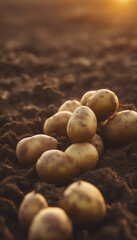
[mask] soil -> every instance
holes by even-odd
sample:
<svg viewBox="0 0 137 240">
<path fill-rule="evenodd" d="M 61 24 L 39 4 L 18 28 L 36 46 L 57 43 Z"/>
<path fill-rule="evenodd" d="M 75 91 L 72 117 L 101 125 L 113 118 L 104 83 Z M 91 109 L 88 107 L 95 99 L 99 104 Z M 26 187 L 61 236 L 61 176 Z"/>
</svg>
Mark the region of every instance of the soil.
<svg viewBox="0 0 137 240">
<path fill-rule="evenodd" d="M 48 184 L 41 181 L 37 175 L 35 168 L 35 164 L 29 168 L 22 167 L 17 160 L 15 152 L 16 146 L 20 139 L 43 132 L 43 124 L 45 119 L 57 112 L 58 108 L 65 100 L 72 99 L 79 100 L 85 91 L 107 88 L 115 92 L 120 102 L 120 109 L 132 109 L 137 111 L 137 33 L 136 1 L 132 0 L 129 4 L 116 1 L 100 1 L 78 0 L 74 1 L 70 0 L 49 0 L 31 1 L 5 0 L 0 2 L 0 30 L 1 34 L 0 41 L 0 240 L 27 240 L 27 234 L 21 227 L 18 220 L 18 209 L 25 194 L 34 189 L 45 196 L 50 206 L 58 206 L 64 190 L 67 186 L 57 187 L 53 184 Z M 100 189 L 106 201 L 107 207 L 107 214 L 104 220 L 94 228 L 89 230 L 83 229 L 74 229 L 74 240 L 81 240 L 111 240 L 137 240 L 137 141 L 122 147 L 117 147 L 105 145 L 105 151 L 96 168 L 88 171 L 74 179 L 70 183 L 80 179 L 92 183 Z M 64 150 L 71 144 L 67 137 L 57 137 L 59 143 L 59 149 Z"/>
</svg>

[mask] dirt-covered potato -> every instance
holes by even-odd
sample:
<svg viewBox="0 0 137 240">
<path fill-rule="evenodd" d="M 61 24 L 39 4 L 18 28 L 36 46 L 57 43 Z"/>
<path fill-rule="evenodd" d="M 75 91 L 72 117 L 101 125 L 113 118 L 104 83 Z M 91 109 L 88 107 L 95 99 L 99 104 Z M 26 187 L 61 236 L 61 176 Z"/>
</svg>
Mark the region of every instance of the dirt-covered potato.
<svg viewBox="0 0 137 240">
<path fill-rule="evenodd" d="M 136 112 L 132 110 L 126 110 L 118 112 L 115 116 L 114 116 L 110 119 L 108 121 L 105 125 L 102 130 L 102 135 L 105 140 L 114 145 L 123 145 L 131 142 L 132 141 L 137 141 L 137 112 Z"/>
<path fill-rule="evenodd" d="M 76 160 L 77 159 L 73 159 L 63 152 L 59 150 L 49 150 L 42 154 L 40 158 L 38 160 L 36 164 L 36 168 L 39 178 L 48 183 L 53 183 L 57 185 L 63 185 L 73 178 L 74 177 L 76 177 L 79 173 L 80 171 L 79 166 Z"/>
<path fill-rule="evenodd" d="M 81 106 L 76 109 L 75 110 L 72 114 L 72 115 L 69 120 L 67 126 L 67 133 L 69 138 L 74 142 L 84 142 L 88 141 L 91 137 L 93 137 L 96 132 L 97 128 L 97 121 L 96 117 L 94 113 L 91 109 L 86 106 Z"/>
<path fill-rule="evenodd" d="M 93 185 L 87 182 L 83 181 L 79 181 L 72 183 L 64 192 L 64 194 L 60 202 L 60 205 L 66 212 L 70 217 L 72 219 L 73 223 L 80 227 L 90 228 L 102 221 L 106 214 L 106 206 L 105 201 L 102 194 L 101 193 L 98 188 L 97 188 Z"/>
<path fill-rule="evenodd" d="M 33 219 L 39 211 L 43 209 L 48 207 L 48 204 L 45 198 L 40 194 L 33 191 L 27 194 L 26 194 L 19 208 L 18 215 L 19 221 L 22 227 L 22 228 L 27 229 L 30 225 Z"/>
<path fill-rule="evenodd" d="M 80 101 L 81 104 L 86 106 L 87 104 L 88 99 L 92 96 L 93 96 L 96 91 L 93 90 L 91 91 L 86 92 L 81 98 Z"/>
<path fill-rule="evenodd" d="M 104 152 L 104 145 L 102 137 L 97 134 L 95 134 L 89 141 L 94 147 L 95 145 L 95 149 L 96 148 L 99 155 L 100 157 Z"/>
<path fill-rule="evenodd" d="M 117 110 L 119 105 L 119 101 L 115 93 L 107 89 L 99 89 L 101 90 L 97 90 L 94 95 L 89 98 L 87 102 L 87 106 L 93 110 L 96 116 L 98 121 L 104 121 L 114 115 L 114 114 Z"/>
<path fill-rule="evenodd" d="M 71 240 L 72 238 L 73 233 L 73 229 L 71 221 L 63 209 L 56 207 L 49 207 L 49 208 L 42 210 L 39 212 L 32 222 L 32 223 L 29 230 L 28 236 L 28 240 Z"/>
<path fill-rule="evenodd" d="M 81 106 L 81 103 L 79 101 L 75 100 L 69 100 L 65 102 L 60 106 L 60 109 L 59 107 L 58 112 L 63 111 L 67 111 L 74 112 L 74 111 L 77 107 Z"/>
<path fill-rule="evenodd" d="M 67 131 L 66 129 L 68 121 L 70 118 L 72 114 L 71 112 L 67 111 L 60 111 L 62 112 L 58 112 L 49 118 L 45 121 L 43 129 L 45 134 L 50 135 L 54 134 L 54 133 L 58 135 L 59 136 L 65 136 L 67 135 Z"/>
<path fill-rule="evenodd" d="M 81 173 L 89 169 L 93 169 L 97 164 L 99 158 L 98 153 L 96 149 L 92 144 L 86 142 L 84 143 L 75 143 L 68 147 L 65 151 L 66 154 L 70 157 L 76 160 L 80 166 Z"/>
<path fill-rule="evenodd" d="M 40 156 L 41 154 L 47 150 L 53 149 L 57 149 L 57 146 L 58 142 L 55 138 L 42 134 L 38 134 L 31 137 L 26 137 L 19 141 L 16 147 L 16 154 L 17 158 L 21 165 L 26 166 L 28 166 L 34 164 Z"/>
</svg>

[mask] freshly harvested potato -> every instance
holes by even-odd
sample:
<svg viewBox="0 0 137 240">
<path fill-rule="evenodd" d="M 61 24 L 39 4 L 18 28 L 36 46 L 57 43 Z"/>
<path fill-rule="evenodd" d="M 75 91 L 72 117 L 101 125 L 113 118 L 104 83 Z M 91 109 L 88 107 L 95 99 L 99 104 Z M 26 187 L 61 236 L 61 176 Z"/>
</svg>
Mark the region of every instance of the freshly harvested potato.
<svg viewBox="0 0 137 240">
<path fill-rule="evenodd" d="M 40 210 L 48 207 L 48 204 L 45 198 L 40 194 L 33 191 L 27 194 L 26 194 L 19 208 L 18 215 L 19 221 L 22 227 L 22 228 L 27 229 L 30 225 L 33 219 Z"/>
<path fill-rule="evenodd" d="M 52 135 L 54 133 L 58 135 L 59 136 L 66 136 L 67 134 L 67 129 L 66 131 L 68 121 L 70 118 L 72 114 L 71 112 L 67 111 L 60 111 L 62 112 L 58 112 L 49 118 L 45 121 L 43 129 L 45 134 L 50 135 Z"/>
<path fill-rule="evenodd" d="M 103 139 L 97 134 L 95 134 L 89 141 L 94 147 L 95 145 L 95 149 L 96 148 L 99 155 L 100 157 L 104 152 L 104 146 Z"/>
<path fill-rule="evenodd" d="M 47 150 L 53 149 L 57 149 L 57 146 L 58 142 L 55 138 L 42 134 L 38 134 L 31 137 L 24 138 L 18 142 L 17 146 L 16 147 L 16 155 L 18 160 L 22 165 L 27 166 L 35 163 L 42 153 L 46 151 Z"/>
<path fill-rule="evenodd" d="M 83 181 L 79 181 L 72 183 L 64 192 L 63 196 L 60 202 L 60 205 L 66 212 L 70 217 L 72 219 L 73 223 L 80 227 L 90 228 L 102 221 L 106 214 L 106 206 L 105 201 L 101 193 L 98 188 L 97 188 L 93 185 L 87 182 Z"/>
<path fill-rule="evenodd" d="M 108 121 L 105 125 L 102 130 L 102 135 L 105 140 L 114 145 L 123 145 L 131 142 L 132 141 L 137 141 L 137 112 L 136 112 L 132 110 L 125 110 L 119 112 L 110 119 Z"/>
<path fill-rule="evenodd" d="M 89 169 L 93 169 L 97 164 L 99 158 L 98 153 L 96 149 L 92 144 L 86 142 L 84 143 L 75 143 L 69 146 L 65 151 L 66 154 L 70 157 L 76 160 L 80 166 L 81 173 Z"/>
<path fill-rule="evenodd" d="M 109 90 L 105 89 L 99 89 L 101 90 L 97 90 L 94 95 L 89 98 L 87 102 L 87 106 L 93 110 L 96 116 L 98 121 L 104 121 L 114 115 L 117 110 L 119 105 L 119 101 L 115 93 Z"/>
<path fill-rule="evenodd" d="M 97 121 L 96 117 L 94 113 L 91 109 L 86 106 L 81 106 L 76 109 L 75 110 L 72 114 L 72 115 L 69 120 L 67 126 L 67 133 L 69 138 L 74 142 L 84 142 L 88 141 L 91 137 L 93 137 L 96 132 L 97 128 Z"/>
<path fill-rule="evenodd" d="M 29 230 L 28 236 L 28 240 L 71 240 L 72 238 L 73 233 L 73 229 L 71 221 L 63 209 L 56 207 L 49 207 L 49 208 L 42 210 L 39 212 L 32 222 L 32 223 Z"/>
<path fill-rule="evenodd" d="M 86 92 L 81 98 L 80 101 L 81 104 L 86 106 L 87 104 L 88 99 L 92 96 L 93 96 L 96 91 L 93 90 L 91 91 Z"/>
<path fill-rule="evenodd" d="M 67 111 L 74 112 L 74 111 L 77 107 L 81 106 L 81 103 L 79 101 L 75 100 L 69 100 L 65 102 L 60 106 L 60 109 L 59 107 L 58 112 L 63 111 Z"/>
<path fill-rule="evenodd" d="M 36 168 L 39 178 L 48 183 L 53 183 L 57 185 L 63 185 L 69 181 L 74 177 L 76 177 L 79 173 L 80 171 L 79 166 L 76 160 L 77 159 L 73 159 L 63 152 L 59 150 L 49 150 L 42 154 L 40 158 L 38 160 L 36 164 Z"/>
</svg>

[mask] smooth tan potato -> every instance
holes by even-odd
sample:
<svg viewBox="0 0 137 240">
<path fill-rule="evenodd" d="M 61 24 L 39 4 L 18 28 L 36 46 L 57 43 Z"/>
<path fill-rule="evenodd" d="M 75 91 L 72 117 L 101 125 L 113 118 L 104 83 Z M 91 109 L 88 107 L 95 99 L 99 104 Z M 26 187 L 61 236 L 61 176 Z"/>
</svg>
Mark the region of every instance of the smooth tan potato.
<svg viewBox="0 0 137 240">
<path fill-rule="evenodd" d="M 18 215 L 19 221 L 22 227 L 22 228 L 27 229 L 30 225 L 33 219 L 40 210 L 48 207 L 48 204 L 45 198 L 40 194 L 33 191 L 27 194 L 26 194 L 19 208 Z"/>
<path fill-rule="evenodd" d="M 66 149 L 65 152 L 68 156 L 76 160 L 80 166 L 81 173 L 89 169 L 93 169 L 97 164 L 99 158 L 98 153 L 96 149 L 92 144 L 88 143 L 77 143 L 73 144 Z"/>
<path fill-rule="evenodd" d="M 42 134 L 36 134 L 38 135 L 33 135 L 35 136 L 25 138 L 19 141 L 16 147 L 16 155 L 19 162 L 24 166 L 28 166 L 34 164 L 40 156 L 41 154 L 47 150 L 53 149 L 57 149 L 57 146 L 58 142 L 55 138 Z"/>
<path fill-rule="evenodd" d="M 49 207 L 49 208 L 42 210 L 39 212 L 32 222 L 31 226 L 30 227 L 28 236 L 28 240 L 71 240 L 72 238 L 73 233 L 73 229 L 71 221 L 64 211 L 63 209 L 56 207 Z"/>
<path fill-rule="evenodd" d="M 95 94 L 88 99 L 87 106 L 93 110 L 96 116 L 98 121 L 104 121 L 114 115 L 114 114 L 117 110 L 119 105 L 119 101 L 115 93 L 109 90 L 105 89 L 100 89 L 95 92 Z"/>
<path fill-rule="evenodd" d="M 93 96 L 96 91 L 90 91 L 86 92 L 81 98 L 80 101 L 81 104 L 86 106 L 87 104 L 88 99 L 92 96 Z"/>
<path fill-rule="evenodd" d="M 106 214 L 106 206 L 105 201 L 101 193 L 98 188 L 97 188 L 93 185 L 87 182 L 83 181 L 79 181 L 72 183 L 64 192 L 64 194 L 61 200 L 60 205 L 66 212 L 70 217 L 75 225 L 82 227 L 89 228 L 90 228 L 102 221 Z"/>
<path fill-rule="evenodd" d="M 103 139 L 97 134 L 96 134 L 92 137 L 94 138 L 92 138 L 88 141 L 96 148 L 99 155 L 99 156 L 103 155 L 104 151 L 104 146 Z"/>
<path fill-rule="evenodd" d="M 93 137 L 96 132 L 97 128 L 97 121 L 96 117 L 94 113 L 91 109 L 86 106 L 79 106 L 72 114 L 72 115 L 69 120 L 67 126 L 67 133 L 69 138 L 74 142 L 84 142 L 88 141 L 91 137 Z"/>
<path fill-rule="evenodd" d="M 59 150 L 49 150 L 42 154 L 40 158 L 38 160 L 36 164 L 36 168 L 39 178 L 48 183 L 53 183 L 57 185 L 63 185 L 69 181 L 74 177 L 76 177 L 79 173 L 80 171 L 79 166 L 76 160 L 71 158 L 66 154 L 63 152 Z"/>
<path fill-rule="evenodd" d="M 60 106 L 60 109 L 59 107 L 58 112 L 63 111 L 67 111 L 74 112 L 74 111 L 77 107 L 81 106 L 81 103 L 79 101 L 75 100 L 69 100 L 65 102 Z"/>
<path fill-rule="evenodd" d="M 58 135 L 59 136 L 65 136 L 67 135 L 67 131 L 66 129 L 68 121 L 70 118 L 72 114 L 71 112 L 67 111 L 60 111 L 62 112 L 58 112 L 49 118 L 45 121 L 43 129 L 45 134 L 50 135 L 52 135 L 54 133 Z"/>
<path fill-rule="evenodd" d="M 115 116 L 108 120 L 108 121 L 105 125 L 102 130 L 102 135 L 105 140 L 114 145 L 123 145 L 131 142 L 132 141 L 137 141 L 137 112 L 136 112 L 132 110 L 123 110 L 125 111 L 118 112 Z"/>
</svg>

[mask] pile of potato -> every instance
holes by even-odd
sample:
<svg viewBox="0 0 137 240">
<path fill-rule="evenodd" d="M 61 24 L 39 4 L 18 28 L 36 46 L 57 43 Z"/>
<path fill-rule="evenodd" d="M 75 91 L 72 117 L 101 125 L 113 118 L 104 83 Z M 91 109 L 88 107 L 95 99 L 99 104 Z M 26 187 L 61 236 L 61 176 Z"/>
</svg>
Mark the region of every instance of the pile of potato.
<svg viewBox="0 0 137 240">
<path fill-rule="evenodd" d="M 18 161 L 24 166 L 29 166 L 35 163 L 37 173 L 40 179 L 48 183 L 55 183 L 57 186 L 64 185 L 87 170 L 91 170 L 96 167 L 100 157 L 104 151 L 104 142 L 113 145 L 119 145 L 126 144 L 132 141 L 137 141 L 137 112 L 130 110 L 118 111 L 119 107 L 119 100 L 115 93 L 107 89 L 101 89 L 96 91 L 88 91 L 81 97 L 80 101 L 76 100 L 69 100 L 63 103 L 55 114 L 46 120 L 43 127 L 43 134 L 39 134 L 23 139 L 17 144 L 16 153 Z M 47 202 L 39 195 L 33 192 L 23 200 L 27 201 L 25 209 L 22 202 L 19 212 L 19 219 L 23 227 L 28 225 L 32 222 L 29 233 L 29 240 L 39 239 L 40 240 L 57 240 L 72 239 L 72 224 L 66 213 L 68 214 L 74 224 L 85 227 L 90 227 L 96 224 L 103 219 L 106 213 L 106 207 L 104 199 L 99 190 L 94 186 L 88 183 L 80 181 L 69 186 L 65 191 L 61 201 L 61 208 L 48 208 Z M 59 150 L 58 149 L 58 142 L 53 136 L 54 133 L 57 137 L 64 136 L 68 137 L 73 142 L 64 152 Z M 29 201 L 35 203 L 30 206 L 30 213 L 27 208 Z M 45 226 L 47 223 L 45 230 L 39 232 L 39 227 Z M 55 230 L 49 233 L 46 232 L 50 230 Z M 36 239 L 33 235 L 39 236 Z M 61 227 L 62 222 L 65 224 Z M 99 208 L 101 212 L 97 212 Z M 48 237 L 44 237 L 47 233 Z"/>
<path fill-rule="evenodd" d="M 64 192 L 59 204 L 59 207 L 50 207 L 47 202 L 45 198 L 39 193 L 33 191 L 27 194 L 24 198 L 20 206 L 18 213 L 18 217 L 21 225 L 23 229 L 28 231 L 28 240 L 73 240 L 73 224 L 78 227 L 83 227 L 87 229 L 90 229 L 103 220 L 106 214 L 106 205 L 103 196 L 99 190 L 93 185 L 87 182 L 83 181 L 77 181 L 68 186 Z"/>
</svg>

